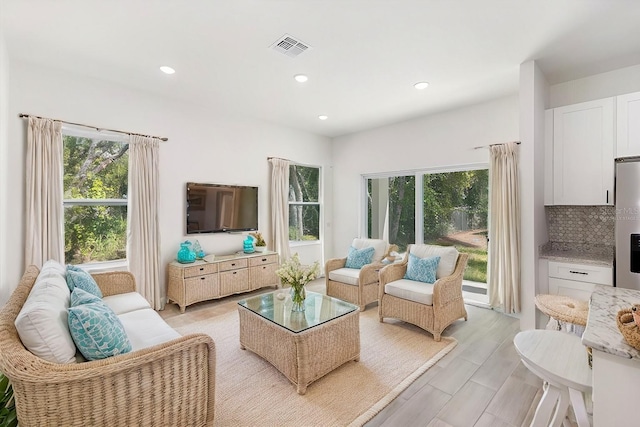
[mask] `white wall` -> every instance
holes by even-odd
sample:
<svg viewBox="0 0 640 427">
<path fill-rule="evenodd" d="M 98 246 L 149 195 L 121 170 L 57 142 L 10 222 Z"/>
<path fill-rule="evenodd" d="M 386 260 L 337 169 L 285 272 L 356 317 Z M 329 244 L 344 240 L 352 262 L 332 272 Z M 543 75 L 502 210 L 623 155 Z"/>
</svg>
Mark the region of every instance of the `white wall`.
<svg viewBox="0 0 640 427">
<path fill-rule="evenodd" d="M 20 112 L 101 127 L 166 137 L 170 140 L 160 145 L 160 219 L 162 258 L 164 265 L 174 259 L 180 242 L 195 236 L 185 236 L 185 185 L 187 181 L 252 185 L 259 185 L 259 217 L 260 231 L 269 236 L 270 227 L 268 193 L 270 174 L 267 157 L 272 156 L 286 158 L 297 162 L 323 167 L 326 188 L 330 202 L 331 144 L 327 138 L 250 119 L 228 116 L 221 112 L 128 89 L 116 84 L 53 70 L 47 70 L 12 60 L 10 70 L 12 75 L 9 111 L 9 141 L 7 149 L 11 161 L 8 165 L 8 176 L 16 177 L 1 202 L 10 203 L 7 210 L 8 223 L 13 225 L 8 232 L 7 240 L 12 242 L 2 261 L 7 267 L 6 276 L 13 289 L 24 270 L 23 255 L 24 224 L 22 220 L 24 201 L 25 122 L 17 117 Z M 243 234 L 196 235 L 206 253 L 231 253 L 242 249 Z M 305 247 L 305 257 L 322 260 L 321 245 Z"/>
<path fill-rule="evenodd" d="M 9 186 L 9 166 L 11 162 L 8 156 L 7 149 L 8 144 L 9 96 L 9 60 L 3 33 L 0 29 L 0 303 L 5 302 L 13 288 L 9 283 L 7 265 L 5 258 L 5 254 L 11 250 L 10 246 L 10 241 L 7 235 L 8 225 L 7 212 L 9 208 L 7 197 L 6 197 Z"/>
<path fill-rule="evenodd" d="M 538 288 L 539 278 L 538 258 L 539 246 L 547 241 L 546 219 L 544 208 L 544 162 L 545 128 L 544 111 L 548 102 L 549 87 L 543 74 L 534 61 L 530 61 L 521 65 L 520 72 L 519 108 L 520 112 L 520 141 L 521 227 L 521 286 L 520 290 L 521 314 L 521 329 L 534 329 L 536 325 L 536 310 L 534 302 L 535 294 L 547 292 Z"/>
<path fill-rule="evenodd" d="M 352 239 L 359 236 L 362 211 L 361 176 L 365 174 L 422 169 L 489 162 L 488 149 L 472 149 L 477 146 L 518 140 L 518 96 L 510 96 L 488 102 L 354 134 L 336 138 L 332 141 L 334 165 L 333 218 L 332 230 L 334 238 L 333 246 L 329 252 L 331 256 L 344 256 Z"/>
<path fill-rule="evenodd" d="M 634 92 L 640 91 L 640 64 L 633 66 L 627 67 L 616 70 L 558 84 L 550 86 L 550 96 L 548 108 L 552 108 L 609 97 Z"/>
</svg>

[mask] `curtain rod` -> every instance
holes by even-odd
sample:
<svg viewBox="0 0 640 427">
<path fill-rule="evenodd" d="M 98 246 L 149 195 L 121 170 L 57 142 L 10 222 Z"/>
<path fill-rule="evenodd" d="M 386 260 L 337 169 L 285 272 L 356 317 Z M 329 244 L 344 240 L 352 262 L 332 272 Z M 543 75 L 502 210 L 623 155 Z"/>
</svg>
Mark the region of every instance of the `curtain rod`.
<svg viewBox="0 0 640 427">
<path fill-rule="evenodd" d="M 502 143 L 500 144 L 492 144 L 480 146 L 477 146 L 473 148 L 475 150 L 483 148 L 487 148 L 493 146 L 499 145 L 503 145 L 507 143 Z M 511 141 L 518 145 L 519 145 L 522 143 L 519 141 Z"/>
<path fill-rule="evenodd" d="M 286 161 L 290 161 L 292 160 L 276 157 L 267 157 L 267 160 L 276 159 L 284 160 Z"/>
<path fill-rule="evenodd" d="M 50 119 L 52 120 L 68 124 L 73 125 L 94 129 L 98 131 L 107 131 L 129 135 L 135 135 L 149 137 L 158 139 L 165 142 L 169 139 L 165 137 L 158 137 L 150 135 L 145 135 L 137 133 L 104 128 L 100 128 L 93 126 L 61 120 L 55 119 Z M 39 116 L 21 113 L 18 118 L 24 118 L 33 117 L 41 119 L 48 119 Z"/>
</svg>

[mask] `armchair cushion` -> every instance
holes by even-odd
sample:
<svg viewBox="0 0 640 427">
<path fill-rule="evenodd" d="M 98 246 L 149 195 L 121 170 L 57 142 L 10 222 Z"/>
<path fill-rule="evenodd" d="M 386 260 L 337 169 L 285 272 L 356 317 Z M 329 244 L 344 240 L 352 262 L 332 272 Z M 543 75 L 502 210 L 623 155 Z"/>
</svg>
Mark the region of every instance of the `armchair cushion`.
<svg viewBox="0 0 640 427">
<path fill-rule="evenodd" d="M 368 247 L 374 247 L 374 253 L 371 262 L 377 262 L 382 260 L 388 249 L 389 245 L 386 241 L 379 239 L 361 239 L 357 238 L 353 240 L 353 241 L 351 246 L 357 249 L 360 249 Z"/>
<path fill-rule="evenodd" d="M 433 284 L 426 283 L 405 279 L 401 279 L 386 284 L 384 288 L 384 293 L 403 299 L 426 305 L 433 305 Z"/>
<path fill-rule="evenodd" d="M 126 293 L 117 294 L 105 297 L 101 300 L 118 315 L 151 307 L 149 303 L 142 295 L 137 292 L 124 292 Z"/>
<path fill-rule="evenodd" d="M 368 247 L 360 249 L 355 248 L 351 245 L 346 261 L 345 266 L 346 268 L 359 269 L 366 265 L 371 263 L 375 251 L 375 247 Z"/>
<path fill-rule="evenodd" d="M 360 270 L 351 268 L 340 268 L 329 272 L 329 278 L 330 280 L 346 284 L 357 286 L 359 278 Z"/>
<path fill-rule="evenodd" d="M 409 253 L 421 258 L 426 258 L 436 256 L 440 256 L 440 261 L 437 268 L 436 275 L 436 280 L 450 275 L 454 272 L 458 256 L 459 253 L 455 247 L 450 246 L 424 245 L 412 245 Z"/>
<path fill-rule="evenodd" d="M 434 283 L 436 280 L 436 271 L 440 260 L 440 256 L 424 258 L 420 258 L 410 253 L 409 256 L 407 268 L 404 278 L 407 279 L 427 283 Z"/>
</svg>

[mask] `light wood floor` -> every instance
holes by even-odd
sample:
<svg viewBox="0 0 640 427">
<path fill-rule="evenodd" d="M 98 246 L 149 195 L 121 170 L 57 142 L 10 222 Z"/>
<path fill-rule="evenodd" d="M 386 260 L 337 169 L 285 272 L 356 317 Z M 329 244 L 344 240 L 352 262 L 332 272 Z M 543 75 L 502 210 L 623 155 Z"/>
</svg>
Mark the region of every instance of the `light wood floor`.
<svg viewBox="0 0 640 427">
<path fill-rule="evenodd" d="M 542 382 L 522 365 L 513 345 L 513 338 L 519 330 L 519 320 L 488 309 L 467 305 L 469 321 L 459 320 L 447 328 L 442 335 L 457 338 L 458 346 L 401 393 L 396 399 L 368 423 L 366 427 L 426 426 L 435 427 L 515 427 L 529 425 L 538 402 L 542 394 Z M 221 300 L 199 303 L 188 307 L 185 314 L 181 315 L 176 305 L 170 303 L 160 314 L 164 319 L 172 318 L 172 324 L 186 324 L 235 309 L 236 302 L 244 297 L 272 290 L 268 288 L 254 293 L 228 297 Z M 318 279 L 308 285 L 309 290 L 324 292 L 324 279 Z M 377 310 L 376 304 L 370 304 L 366 310 Z"/>
</svg>

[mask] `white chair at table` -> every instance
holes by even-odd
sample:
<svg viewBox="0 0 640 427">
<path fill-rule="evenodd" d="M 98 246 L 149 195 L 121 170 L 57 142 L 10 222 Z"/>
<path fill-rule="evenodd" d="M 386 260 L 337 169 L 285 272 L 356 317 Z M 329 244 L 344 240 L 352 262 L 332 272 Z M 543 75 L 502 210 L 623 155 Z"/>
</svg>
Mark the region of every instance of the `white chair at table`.
<svg viewBox="0 0 640 427">
<path fill-rule="evenodd" d="M 358 305 L 361 311 L 365 310 L 365 305 L 378 301 L 378 291 L 379 281 L 378 272 L 384 265 L 381 261 L 389 249 L 389 243 L 380 239 L 363 239 L 355 238 L 351 245 L 352 251 L 373 248 L 373 252 L 369 263 L 359 268 L 351 268 L 348 263 L 349 257 L 329 259 L 325 264 L 326 294 L 333 297 Z"/>
<path fill-rule="evenodd" d="M 590 423 L 584 401 L 585 395 L 590 396 L 592 389 L 592 379 L 591 370 L 588 365 L 587 353 L 578 336 L 564 332 L 548 330 L 530 330 L 519 332 L 514 339 L 514 345 L 524 365 L 533 373 L 547 383 L 546 388 L 536 410 L 531 426 L 535 427 L 568 425 L 565 420 L 569 405 L 571 403 L 579 427 L 589 427 Z"/>
</svg>

